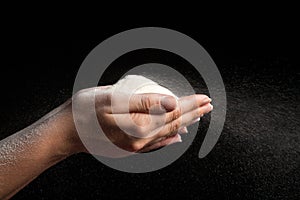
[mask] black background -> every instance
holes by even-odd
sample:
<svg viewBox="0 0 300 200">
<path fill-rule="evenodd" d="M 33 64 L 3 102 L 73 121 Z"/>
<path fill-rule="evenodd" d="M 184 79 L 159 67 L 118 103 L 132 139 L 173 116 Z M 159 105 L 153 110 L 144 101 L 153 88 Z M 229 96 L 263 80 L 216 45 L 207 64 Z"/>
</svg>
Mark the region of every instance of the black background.
<svg viewBox="0 0 300 200">
<path fill-rule="evenodd" d="M 199 129 L 198 135 L 193 144 L 181 158 L 166 168 L 146 174 L 128 174 L 108 168 L 87 154 L 75 155 L 47 170 L 16 195 L 13 199 L 110 199 L 125 198 L 154 199 L 177 198 L 192 199 L 300 199 L 300 156 L 299 113 L 299 42 L 296 17 L 290 15 L 285 18 L 270 16 L 253 20 L 243 21 L 237 16 L 229 20 L 209 22 L 197 15 L 192 18 L 183 20 L 167 19 L 163 22 L 138 23 L 134 21 L 116 22 L 94 24 L 90 26 L 77 24 L 74 29 L 65 32 L 61 26 L 40 24 L 30 24 L 26 22 L 19 24 L 12 23 L 5 29 L 1 47 L 2 51 L 1 78 L 0 133 L 3 138 L 29 125 L 71 97 L 74 79 L 82 61 L 91 50 L 102 41 L 112 35 L 131 28 L 147 26 L 159 26 L 173 29 L 186 34 L 199 42 L 209 53 L 217 65 L 223 77 L 227 93 L 228 106 L 226 122 L 221 136 L 213 151 L 202 160 L 197 157 L 201 143 L 209 122 L 209 117 L 205 118 Z M 116 79 L 117 75 L 113 75 L 105 81 L 109 82 Z"/>
</svg>

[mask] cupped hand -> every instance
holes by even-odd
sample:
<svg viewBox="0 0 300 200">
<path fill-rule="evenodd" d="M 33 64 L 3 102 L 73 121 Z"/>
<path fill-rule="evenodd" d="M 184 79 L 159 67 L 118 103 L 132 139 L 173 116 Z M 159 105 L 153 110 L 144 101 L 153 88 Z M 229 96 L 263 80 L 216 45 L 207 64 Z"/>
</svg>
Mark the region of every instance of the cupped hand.
<svg viewBox="0 0 300 200">
<path fill-rule="evenodd" d="M 112 86 L 106 86 L 87 89 L 81 91 L 73 97 L 73 101 L 75 101 L 78 107 L 85 109 L 85 104 L 88 99 L 95 98 L 95 108 L 98 122 L 109 141 L 98 135 L 90 136 L 91 132 L 85 132 L 87 139 L 92 145 L 105 148 L 105 143 L 110 142 L 124 150 L 131 152 L 145 152 L 173 143 L 181 141 L 178 131 L 184 127 L 189 125 L 202 116 L 212 110 L 211 99 L 205 95 L 198 94 L 184 97 L 177 99 L 172 96 L 152 93 L 126 95 L 126 91 L 113 92 Z M 92 113 L 89 115 L 85 114 L 83 117 L 79 118 L 79 123 L 88 125 L 92 117 Z M 106 153 L 104 156 L 115 157 L 112 152 L 104 151 L 98 152 L 89 152 L 102 155 Z M 117 99 L 117 104 L 113 103 L 113 98 Z"/>
</svg>

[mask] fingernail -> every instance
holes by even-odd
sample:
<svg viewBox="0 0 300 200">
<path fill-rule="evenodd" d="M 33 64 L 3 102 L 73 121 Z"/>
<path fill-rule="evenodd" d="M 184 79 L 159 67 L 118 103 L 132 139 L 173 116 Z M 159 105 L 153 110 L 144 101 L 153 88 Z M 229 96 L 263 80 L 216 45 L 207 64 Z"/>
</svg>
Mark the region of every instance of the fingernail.
<svg viewBox="0 0 300 200">
<path fill-rule="evenodd" d="M 182 139 L 180 135 L 178 134 L 177 133 L 178 140 L 176 141 L 181 142 L 182 142 Z"/>
<path fill-rule="evenodd" d="M 211 110 L 213 110 L 213 105 L 211 105 Z"/>
<path fill-rule="evenodd" d="M 198 119 L 193 120 L 191 124 L 194 124 L 200 121 L 200 118 L 196 118 Z"/>
<path fill-rule="evenodd" d="M 202 105 L 203 105 L 211 102 L 211 98 L 207 97 L 203 100 Z M 201 105 L 200 104 L 200 106 L 201 106 Z"/>
<path fill-rule="evenodd" d="M 188 131 L 187 127 L 183 127 L 181 131 L 183 131 L 180 133 L 186 133 L 184 134 L 188 133 Z"/>
<path fill-rule="evenodd" d="M 177 101 L 174 97 L 170 96 L 165 96 L 167 97 L 163 97 L 161 100 L 161 104 L 167 111 L 171 111 L 177 107 Z"/>
<path fill-rule="evenodd" d="M 182 142 L 181 136 L 178 134 L 177 133 L 177 137 L 173 138 L 168 144 L 169 145 L 180 142 Z"/>
<path fill-rule="evenodd" d="M 184 134 L 183 128 L 180 128 L 177 133 L 180 134 Z"/>
</svg>

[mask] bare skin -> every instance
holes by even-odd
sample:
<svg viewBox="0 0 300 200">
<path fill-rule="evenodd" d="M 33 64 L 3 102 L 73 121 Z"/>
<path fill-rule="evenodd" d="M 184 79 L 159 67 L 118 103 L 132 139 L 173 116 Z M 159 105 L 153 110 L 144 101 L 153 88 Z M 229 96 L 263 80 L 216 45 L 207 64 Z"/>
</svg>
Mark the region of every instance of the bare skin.
<svg viewBox="0 0 300 200">
<path fill-rule="evenodd" d="M 211 99 L 204 95 L 194 95 L 180 98 L 178 101 L 173 97 L 159 94 L 139 94 L 131 96 L 129 107 L 129 112 L 124 112 L 125 105 L 119 105 L 119 113 L 112 112 L 111 107 L 111 95 L 107 87 L 97 87 L 99 88 L 87 89 L 79 92 L 76 97 L 84 103 L 84 97 L 89 96 L 90 92 L 95 91 L 95 102 L 98 121 L 106 135 L 114 144 L 123 149 L 132 152 L 146 152 L 179 141 L 177 136 L 178 130 L 194 122 L 198 118 L 212 110 Z M 0 199 L 8 199 L 48 168 L 71 155 L 82 152 L 93 153 L 86 150 L 79 137 L 75 127 L 72 109 L 72 102 L 70 100 L 51 112 L 32 125 L 0 141 Z M 154 129 L 161 128 L 158 133 L 150 137 L 134 137 L 123 132 L 117 124 L 114 117 L 130 117 L 135 123 L 143 125 L 148 123 L 150 115 L 155 115 L 158 113 L 149 113 L 150 108 L 154 107 L 168 111 L 165 113 L 165 124 L 156 123 L 157 127 L 149 127 L 133 131 L 142 136 Z"/>
</svg>

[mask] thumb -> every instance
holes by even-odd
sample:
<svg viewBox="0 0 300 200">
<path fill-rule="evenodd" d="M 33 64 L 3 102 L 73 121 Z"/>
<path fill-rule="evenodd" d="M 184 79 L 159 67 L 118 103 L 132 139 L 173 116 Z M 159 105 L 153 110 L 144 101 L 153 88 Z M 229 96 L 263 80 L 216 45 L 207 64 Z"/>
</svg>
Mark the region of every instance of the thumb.
<svg viewBox="0 0 300 200">
<path fill-rule="evenodd" d="M 146 94 L 136 94 L 132 96 L 130 100 L 129 110 L 130 112 L 134 112 L 149 113 L 151 110 L 151 113 L 160 113 L 169 112 L 173 110 L 177 107 L 177 100 L 172 96 L 160 94 L 148 93 Z"/>
</svg>

